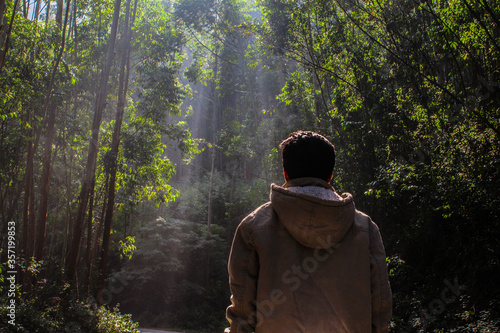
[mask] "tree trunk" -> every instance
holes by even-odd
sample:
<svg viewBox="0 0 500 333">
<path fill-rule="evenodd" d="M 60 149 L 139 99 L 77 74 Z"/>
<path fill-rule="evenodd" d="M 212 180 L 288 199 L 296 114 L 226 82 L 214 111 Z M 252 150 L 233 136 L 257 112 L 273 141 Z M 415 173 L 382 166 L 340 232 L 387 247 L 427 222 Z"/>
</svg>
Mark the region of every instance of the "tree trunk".
<svg viewBox="0 0 500 333">
<path fill-rule="evenodd" d="M 23 228 L 22 243 L 22 251 L 24 255 L 25 262 L 28 264 L 30 262 L 33 255 L 34 243 L 34 219 L 35 215 L 34 188 L 34 156 L 37 148 L 40 135 L 33 130 L 34 126 L 30 108 L 28 110 L 27 119 L 27 123 L 31 125 L 28 131 L 28 137 L 36 136 L 34 141 L 29 140 L 28 143 L 26 157 L 26 169 L 24 179 L 24 191 L 22 219 Z M 26 271 L 22 277 L 24 291 L 28 291 L 30 288 L 30 274 Z"/>
<path fill-rule="evenodd" d="M 92 226 L 94 207 L 95 197 L 94 199 L 95 193 L 95 177 L 93 178 L 91 189 L 89 203 L 89 208 L 87 222 L 87 241 L 86 252 L 85 259 L 86 257 L 87 268 L 91 262 L 90 263 L 91 258 L 92 238 L 93 237 Z M 84 293 L 86 296 L 90 295 L 90 269 L 87 269 L 85 278 L 84 283 Z"/>
<path fill-rule="evenodd" d="M 0 0 L 0 33 L 3 29 L 3 23 L 5 7 L 6 1 L 4 0 Z"/>
<path fill-rule="evenodd" d="M 50 183 L 51 169 L 52 147 L 56 129 L 55 128 L 57 106 L 56 101 L 52 101 L 52 92 L 58 67 L 64 52 L 66 37 L 66 29 L 69 13 L 69 9 L 71 0 L 68 0 L 66 10 L 60 50 L 57 58 L 53 67 L 47 93 L 45 99 L 45 115 L 48 112 L 47 128 L 44 153 L 42 177 L 40 189 L 40 201 L 37 221 L 36 234 L 36 243 L 35 256 L 38 261 L 42 259 L 45 243 L 48 206 Z"/>
<path fill-rule="evenodd" d="M 209 188 L 208 199 L 207 222 L 207 226 L 209 233 L 211 226 L 212 222 L 213 208 L 213 180 L 215 169 L 215 164 L 217 144 L 216 145 L 218 126 L 218 119 L 217 115 L 218 111 L 217 81 L 218 73 L 218 50 L 216 49 L 216 54 L 214 68 L 214 77 L 212 97 L 213 99 L 212 130 L 212 140 L 213 144 L 211 160 L 210 183 Z"/>
<path fill-rule="evenodd" d="M 14 6 L 11 19 L 8 30 L 6 36 L 4 49 L 2 51 L 0 57 L 0 75 L 2 71 L 2 70 L 9 47 L 11 34 L 13 25 L 19 0 L 15 0 Z"/>
<path fill-rule="evenodd" d="M 98 304 L 102 304 L 102 298 L 104 287 L 109 250 L 109 245 L 112 225 L 115 200 L 115 195 L 117 167 L 117 160 L 118 156 L 123 116 L 126 96 L 128 88 L 128 66 L 130 47 L 131 28 L 133 23 L 129 27 L 130 9 L 131 0 L 127 0 L 125 16 L 125 33 L 123 39 L 123 47 L 120 67 L 119 82 L 118 99 L 115 123 L 110 154 L 112 159 L 109 174 L 109 183 L 107 197 L 106 213 L 104 220 L 104 229 L 101 253 L 101 257 L 99 271 L 99 281 L 97 297 Z"/>
<path fill-rule="evenodd" d="M 91 238 L 87 238 L 86 266 L 86 270 L 84 284 L 87 295 L 88 296 L 92 295 L 91 285 L 92 275 L 95 263 L 96 253 L 97 255 L 99 241 L 101 237 L 103 229 L 103 223 L 106 207 L 106 198 L 103 198 L 103 205 L 100 216 L 97 219 L 98 226 L 95 233 L 89 230 L 88 233 L 90 234 Z M 104 193 L 108 192 L 109 177 L 106 177 L 105 184 Z M 92 237 L 93 239 L 95 234 L 95 240 L 92 242 Z"/>
<path fill-rule="evenodd" d="M 37 0 L 35 5 L 35 9 L 33 15 L 33 19 L 34 21 L 38 21 L 41 9 L 42 2 L 41 0 Z M 47 13 L 48 15 L 48 12 Z"/>
<path fill-rule="evenodd" d="M 45 19 L 45 23 L 46 27 L 48 27 L 49 21 L 50 12 L 51 6 L 51 1 L 48 1 L 47 4 L 46 15 Z"/>
<path fill-rule="evenodd" d="M 72 242 L 66 265 L 66 276 L 68 280 L 73 281 L 75 277 L 80 248 L 80 242 L 82 237 L 84 220 L 89 198 L 91 184 L 95 174 L 98 149 L 99 132 L 102 118 L 102 114 L 105 107 L 108 88 L 108 81 L 111 69 L 120 11 L 121 0 L 115 0 L 113 19 L 106 62 L 102 72 L 95 104 L 95 109 L 92 128 L 92 135 L 89 142 L 89 148 L 84 177 L 82 181 L 82 186 L 79 197 L 79 205 L 74 227 Z"/>
<path fill-rule="evenodd" d="M 62 19 L 63 7 L 64 1 L 62 0 L 57 0 L 56 17 L 56 23 L 60 30 L 62 27 Z"/>
<path fill-rule="evenodd" d="M 52 110 L 49 115 L 44 152 L 42 177 L 40 189 L 40 199 L 36 229 L 35 252 L 35 258 L 38 260 L 42 260 L 45 243 L 49 195 L 51 170 L 52 145 L 55 134 L 56 106 L 52 106 Z"/>
</svg>

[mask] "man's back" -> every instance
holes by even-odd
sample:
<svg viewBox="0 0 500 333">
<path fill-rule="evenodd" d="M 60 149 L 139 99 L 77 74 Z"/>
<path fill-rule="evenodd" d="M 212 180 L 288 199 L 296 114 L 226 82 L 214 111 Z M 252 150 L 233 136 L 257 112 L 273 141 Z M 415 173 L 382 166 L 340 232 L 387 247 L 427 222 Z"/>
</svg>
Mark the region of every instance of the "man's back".
<svg viewBox="0 0 500 333">
<path fill-rule="evenodd" d="M 356 211 L 351 195 L 338 196 L 326 182 L 315 178 L 299 178 L 287 183 L 288 188 L 272 185 L 271 201 L 259 208 L 242 221 L 235 236 L 229 264 L 230 280 L 233 305 L 228 308 L 228 318 L 231 322 L 231 332 L 316 332 L 385 332 L 391 315 L 391 294 L 388 281 L 384 250 L 378 229 L 368 216 Z"/>
</svg>

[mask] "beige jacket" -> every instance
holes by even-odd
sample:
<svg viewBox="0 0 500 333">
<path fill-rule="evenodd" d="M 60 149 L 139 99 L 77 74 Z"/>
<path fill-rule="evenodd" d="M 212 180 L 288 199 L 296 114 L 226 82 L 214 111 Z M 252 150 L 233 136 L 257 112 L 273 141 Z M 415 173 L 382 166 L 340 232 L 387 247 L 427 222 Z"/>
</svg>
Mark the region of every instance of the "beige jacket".
<svg viewBox="0 0 500 333">
<path fill-rule="evenodd" d="M 387 271 L 385 252 L 379 230 L 368 216 L 356 210 L 350 194 L 337 195 L 329 184 L 319 179 L 304 178 L 290 181 L 282 187 L 273 184 L 271 188 L 270 201 L 257 209 L 243 220 L 236 231 L 229 260 L 229 273 L 232 305 L 227 308 L 227 317 L 231 325 L 230 332 L 282 333 L 306 332 L 315 333 L 338 332 L 387 332 L 392 312 L 392 300 Z M 289 189 L 297 186 L 318 186 L 323 193 L 335 194 L 328 199 L 303 194 L 300 188 Z"/>
</svg>

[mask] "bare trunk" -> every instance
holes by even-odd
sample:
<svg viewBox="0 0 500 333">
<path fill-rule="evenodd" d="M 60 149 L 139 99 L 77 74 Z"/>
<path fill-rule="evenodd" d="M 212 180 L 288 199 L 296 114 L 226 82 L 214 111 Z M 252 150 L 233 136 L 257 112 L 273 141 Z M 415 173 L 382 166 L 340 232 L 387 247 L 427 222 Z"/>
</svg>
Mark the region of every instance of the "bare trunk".
<svg viewBox="0 0 500 333">
<path fill-rule="evenodd" d="M 115 200 L 115 190 L 117 170 L 117 160 L 118 156 L 123 116 L 126 96 L 128 88 L 128 73 L 127 66 L 129 59 L 130 40 L 131 30 L 131 24 L 129 28 L 130 8 L 131 0 L 127 0 L 125 16 L 125 33 L 123 39 L 123 48 L 120 66 L 119 84 L 117 109 L 111 149 L 110 153 L 112 157 L 107 198 L 106 212 L 104 220 L 104 229 L 101 253 L 101 258 L 99 270 L 99 284 L 97 301 L 101 305 L 104 286 L 109 250 L 109 245 L 112 225 Z"/>
<path fill-rule="evenodd" d="M 4 13 L 6 1 L 4 0 L 0 0 L 0 31 L 4 30 L 3 29 L 3 25 Z"/>
<path fill-rule="evenodd" d="M 56 115 L 57 109 L 56 102 L 52 100 L 52 91 L 55 81 L 56 74 L 64 51 L 66 38 L 66 28 L 68 20 L 70 3 L 71 0 L 68 0 L 65 16 L 64 24 L 60 49 L 58 56 L 54 64 L 52 71 L 47 93 L 45 99 L 45 114 L 48 113 L 47 128 L 44 153 L 42 177 L 40 189 L 40 203 L 39 207 L 36 231 L 36 243 L 35 256 L 37 260 L 41 260 L 43 255 L 45 243 L 48 206 L 50 183 L 51 169 L 52 147 L 56 129 L 55 130 Z"/>
<path fill-rule="evenodd" d="M 216 83 L 218 75 L 218 54 L 216 54 L 214 68 L 214 77 L 212 98 L 213 98 L 212 131 L 212 140 L 213 144 L 211 160 L 210 183 L 209 187 L 208 200 L 207 222 L 207 226 L 209 233 L 211 228 L 213 211 L 213 179 L 215 171 L 216 148 L 216 144 L 218 127 L 217 125 L 218 121 L 217 112 L 218 114 L 218 108 L 217 83 Z M 218 51 L 215 52 L 218 53 Z"/>
<path fill-rule="evenodd" d="M 62 0 L 57 0 L 56 23 L 60 30 L 62 27 L 62 19 L 63 7 L 64 1 Z"/>
<path fill-rule="evenodd" d="M 46 137 L 43 164 L 42 179 L 40 189 L 40 199 L 36 230 L 36 238 L 35 257 L 37 260 L 41 260 L 43 255 L 45 242 L 49 195 L 51 170 L 52 145 L 55 133 L 55 124 L 56 114 L 55 105 L 49 116 Z"/>
<path fill-rule="evenodd" d="M 24 179 L 24 197 L 22 217 L 23 228 L 22 245 L 22 251 L 24 255 L 25 262 L 28 264 L 33 256 L 34 244 L 34 219 L 35 215 L 34 188 L 34 156 L 38 145 L 39 133 L 35 135 L 35 131 L 33 129 L 34 125 L 32 119 L 31 110 L 28 110 L 28 114 L 27 123 L 31 125 L 28 134 L 29 137 L 37 136 L 34 141 L 28 141 L 26 160 L 26 169 Z M 31 275 L 26 271 L 23 275 L 22 279 L 23 281 L 23 291 L 29 291 L 31 284 Z"/>
<path fill-rule="evenodd" d="M 213 179 L 215 171 L 215 163 L 217 151 L 216 150 L 217 142 L 218 120 L 219 122 L 218 115 L 219 109 L 217 88 L 218 70 L 218 47 L 216 47 L 216 54 L 214 68 L 213 96 L 213 113 L 212 117 L 213 129 L 213 147 L 211 164 L 210 181 L 209 191 L 207 219 L 207 230 L 210 235 L 211 230 L 211 226 L 213 217 Z M 205 278 L 205 283 L 207 286 L 210 282 L 211 259 L 210 252 L 211 251 L 207 251 L 206 255 Z"/>
<path fill-rule="evenodd" d="M 82 182 L 82 186 L 79 197 L 79 204 L 74 229 L 71 247 L 68 257 L 66 268 L 67 279 L 71 281 L 75 279 L 76 275 L 76 268 L 78 260 L 80 248 L 80 244 L 83 232 L 83 226 L 89 198 L 91 184 L 95 174 L 98 149 L 99 132 L 102 118 L 102 114 L 106 104 L 106 99 L 108 88 L 108 81 L 113 59 L 120 10 L 121 0 L 115 0 L 114 12 L 107 57 L 102 73 L 99 86 L 100 88 L 96 98 L 95 109 L 92 128 L 92 135 L 89 144 L 89 148 L 87 161 L 85 169 L 85 175 Z"/>
<path fill-rule="evenodd" d="M 5 61 L 6 55 L 8 51 L 10 43 L 10 39 L 14 20 L 15 18 L 16 13 L 19 0 L 16 0 L 14 4 L 14 8 L 12 14 L 11 20 L 9 26 L 6 36 L 4 48 L 1 53 L 0 58 L 0 75 Z"/>
<path fill-rule="evenodd" d="M 51 1 L 48 1 L 47 4 L 46 14 L 45 21 L 45 25 L 48 26 L 50 14 L 51 5 Z"/>
<path fill-rule="evenodd" d="M 87 238 L 86 255 L 86 259 L 87 267 L 90 262 L 91 258 L 92 238 L 93 237 L 92 226 L 94 208 L 95 182 L 95 177 L 93 178 L 89 202 L 89 208 L 87 222 Z M 84 293 L 88 296 L 90 293 L 90 274 L 88 277 L 86 274 L 84 282 Z M 88 269 L 87 272 L 91 272 Z"/>
<path fill-rule="evenodd" d="M 103 222 L 105 213 L 106 205 L 106 198 L 104 198 L 100 216 L 97 220 L 98 226 L 96 232 L 90 232 L 90 238 L 87 239 L 86 265 L 86 269 L 84 285 L 88 296 L 92 295 L 91 284 L 93 271 L 95 264 L 95 259 L 97 254 L 99 241 L 100 241 L 103 229 Z M 109 176 L 105 182 L 104 194 L 108 192 Z M 92 238 L 94 240 L 92 243 Z"/>
<path fill-rule="evenodd" d="M 65 266 L 66 262 L 66 256 L 68 248 L 68 241 L 70 233 L 73 217 L 71 206 L 72 191 L 71 190 L 72 176 L 73 162 L 74 152 L 71 148 L 70 152 L 69 163 L 69 167 L 68 167 L 65 159 L 65 165 L 67 172 L 66 182 L 67 194 L 67 208 L 66 225 L 64 234 L 62 254 L 62 265 Z M 76 14 L 77 0 L 73 0 L 73 13 L 72 17 L 73 21 L 73 39 L 75 44 L 73 56 L 75 61 L 76 61 L 78 54 L 78 45 L 77 41 L 78 37 L 77 30 Z M 77 94 L 76 87 L 73 91 L 73 118 L 76 119 L 77 111 Z"/>
<path fill-rule="evenodd" d="M 62 255 L 61 254 L 62 261 L 62 265 L 65 264 L 68 240 L 72 218 L 71 204 L 72 190 L 71 192 L 72 172 L 73 151 L 71 148 L 70 152 L 69 165 L 66 159 L 66 155 L 64 155 L 64 164 L 66 172 L 66 221 L 64 230 L 63 234 L 63 238 Z"/>
<path fill-rule="evenodd" d="M 35 5 L 35 9 L 33 15 L 33 19 L 34 21 L 38 21 L 41 9 L 42 2 L 41 0 L 37 0 Z M 48 15 L 48 12 L 47 13 Z"/>
<path fill-rule="evenodd" d="M 33 158 L 34 160 L 33 142 L 28 141 L 26 161 L 26 168 L 24 180 L 24 199 L 22 217 L 23 228 L 22 243 L 22 248 L 25 256 L 25 260 L 29 259 L 28 252 L 29 223 L 30 207 L 30 202 L 29 202 L 31 187 L 31 183 L 33 180 Z M 28 119 L 27 123 L 30 124 L 31 122 L 31 114 L 29 109 L 28 112 Z M 33 136 L 32 126 L 30 126 L 28 136 L 31 137 Z"/>
<path fill-rule="evenodd" d="M 29 4 L 29 0 L 23 0 L 23 14 L 24 18 L 28 19 Z"/>
</svg>

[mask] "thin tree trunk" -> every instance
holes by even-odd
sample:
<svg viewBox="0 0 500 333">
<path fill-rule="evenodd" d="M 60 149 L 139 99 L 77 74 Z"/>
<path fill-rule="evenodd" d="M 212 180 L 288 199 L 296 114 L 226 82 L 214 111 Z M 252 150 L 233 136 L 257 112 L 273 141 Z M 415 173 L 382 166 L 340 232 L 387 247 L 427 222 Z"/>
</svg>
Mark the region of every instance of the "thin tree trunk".
<svg viewBox="0 0 500 333">
<path fill-rule="evenodd" d="M 46 27 L 48 26 L 50 14 L 51 5 L 51 1 L 47 1 L 47 7 L 46 12 L 45 23 Z"/>
<path fill-rule="evenodd" d="M 87 248 L 88 252 L 86 254 L 86 268 L 85 279 L 84 284 L 89 297 L 92 293 L 91 286 L 92 275 L 95 264 L 95 259 L 97 255 L 99 241 L 101 237 L 103 230 L 103 223 L 106 207 L 106 198 L 104 195 L 103 202 L 103 206 L 101 210 L 101 214 L 97 220 L 98 225 L 95 233 L 92 232 L 92 237 L 96 236 L 92 243 L 92 239 L 88 240 L 87 246 L 91 246 Z M 104 193 L 108 192 L 109 177 L 106 177 L 105 184 Z"/>
<path fill-rule="evenodd" d="M 28 19 L 29 4 L 29 0 L 23 0 L 23 14 L 24 18 Z"/>
<path fill-rule="evenodd" d="M 40 199 L 36 230 L 36 238 L 35 257 L 38 261 L 42 259 L 45 244 L 48 207 L 50 183 L 51 169 L 52 146 L 55 133 L 56 107 L 54 105 L 49 115 L 44 152 L 42 177 L 40 189 Z"/>
<path fill-rule="evenodd" d="M 0 33 L 3 29 L 3 23 L 4 13 L 6 1 L 4 0 L 0 0 Z"/>
<path fill-rule="evenodd" d="M 61 207 L 61 195 L 57 195 L 56 209 L 52 225 L 50 236 L 50 242 L 48 245 L 48 252 L 47 256 L 48 258 L 47 260 L 49 263 L 52 262 L 52 258 L 55 240 L 56 238 L 55 233 L 56 235 L 56 228 L 57 222 L 59 219 L 59 215 Z M 56 148 L 53 155 L 53 160 L 55 160 L 58 155 L 58 149 Z M 57 183 L 57 188 L 60 188 L 59 183 Z"/>
<path fill-rule="evenodd" d="M 33 161 L 34 155 L 33 148 L 33 144 L 30 140 L 28 143 L 26 157 L 26 169 L 24 179 L 24 199 L 22 217 L 23 228 L 22 243 L 22 252 L 24 253 L 26 262 L 28 259 L 28 253 L 29 219 L 29 215 L 30 211 L 29 200 L 31 187 L 31 183 L 33 180 Z M 28 111 L 28 115 L 27 124 L 32 125 L 31 120 L 31 113 L 29 108 Z M 28 131 L 28 137 L 33 137 L 33 130 L 31 125 Z"/>
<path fill-rule="evenodd" d="M 212 127 L 213 125 L 212 132 L 213 149 L 212 151 L 211 162 L 210 181 L 208 197 L 207 226 L 208 231 L 210 232 L 212 222 L 213 208 L 213 180 L 215 169 L 216 149 L 216 142 L 218 127 L 217 125 L 218 119 L 217 115 L 218 111 L 218 103 L 217 88 L 218 66 L 218 56 L 215 57 L 214 71 L 213 94 L 213 102 Z M 215 53 L 218 53 L 217 49 Z"/>
<path fill-rule="evenodd" d="M 211 164 L 210 181 L 209 192 L 207 218 L 207 230 L 210 235 L 211 232 L 211 227 L 213 216 L 213 181 L 215 170 L 216 149 L 217 145 L 216 143 L 217 139 L 218 123 L 218 113 L 219 111 L 217 87 L 218 71 L 218 47 L 216 47 L 216 54 L 214 68 L 213 96 L 213 113 L 212 117 L 213 127 L 213 147 Z M 207 251 L 206 256 L 207 256 L 205 270 L 205 285 L 208 286 L 210 282 L 211 259 L 210 252 L 211 251 Z"/>
<path fill-rule="evenodd" d="M 62 26 L 62 19 L 63 7 L 64 1 L 62 0 L 57 0 L 56 17 L 56 23 L 59 28 L 60 30 Z"/>
<path fill-rule="evenodd" d="M 101 253 L 101 258 L 99 270 L 99 286 L 97 296 L 98 305 L 102 303 L 102 298 L 104 287 L 109 250 L 110 237 L 113 219 L 113 215 L 115 200 L 115 195 L 117 168 L 117 162 L 120 140 L 122 123 L 126 96 L 128 88 L 128 73 L 127 66 L 129 59 L 130 43 L 131 29 L 132 25 L 129 26 L 130 10 L 130 6 L 131 0 L 127 0 L 125 16 L 125 32 L 123 40 L 123 47 L 120 67 L 118 100 L 115 123 L 110 154 L 112 159 L 111 162 L 109 184 L 107 198 L 106 212 L 104 222 L 104 229 Z"/>
<path fill-rule="evenodd" d="M 33 15 L 33 19 L 34 21 L 38 21 L 41 9 L 42 2 L 41 0 L 37 0 L 35 5 L 35 9 Z"/>
<path fill-rule="evenodd" d="M 79 197 L 79 204 L 74 229 L 71 247 L 66 266 L 66 274 L 68 280 L 73 281 L 76 276 L 76 268 L 78 260 L 80 247 L 80 242 L 82 237 L 84 220 L 90 192 L 91 183 L 95 173 L 98 149 L 99 133 L 103 111 L 106 105 L 106 99 L 108 88 L 108 81 L 113 59 L 120 10 L 121 0 L 115 0 L 113 19 L 108 48 L 108 52 L 106 62 L 102 72 L 99 87 L 100 87 L 96 98 L 95 109 L 92 128 L 92 135 L 89 144 L 88 156 L 85 169 L 85 173 Z"/>
<path fill-rule="evenodd" d="M 34 141 L 29 140 L 28 143 L 26 159 L 26 169 L 24 179 L 24 197 L 22 219 L 23 226 L 22 247 L 22 251 L 24 255 L 25 262 L 28 264 L 33 256 L 34 246 L 35 203 L 34 196 L 34 156 L 37 149 L 40 135 L 33 130 L 34 126 L 30 108 L 28 109 L 27 122 L 30 126 L 28 133 L 29 138 L 30 137 L 36 136 Z M 31 284 L 31 275 L 28 271 L 24 271 L 22 278 L 24 291 L 29 291 Z"/>
<path fill-rule="evenodd" d="M 62 254 L 62 265 L 65 266 L 66 262 L 66 256 L 68 248 L 68 241 L 71 228 L 72 220 L 71 200 L 72 196 L 71 185 L 72 179 L 73 161 L 74 153 L 73 149 L 70 149 L 69 163 L 69 167 L 67 166 L 66 159 L 64 160 L 65 164 L 65 169 L 70 171 L 67 171 L 66 181 L 67 195 L 67 205 L 66 226 L 64 234 Z M 73 39 L 75 44 L 74 49 L 73 57 L 76 62 L 78 54 L 78 47 L 77 38 L 78 40 L 77 27 L 76 14 L 77 0 L 73 0 L 73 13 L 72 17 L 73 21 Z M 75 87 L 73 91 L 73 119 L 76 119 L 77 113 L 77 92 Z M 74 135 L 73 133 L 72 137 L 73 139 Z"/>
<path fill-rule="evenodd" d="M 87 237 L 86 256 L 86 260 L 87 264 L 90 263 L 92 240 L 93 233 L 92 230 L 92 224 L 94 208 L 95 197 L 95 176 L 92 182 L 90 197 L 89 202 L 89 208 L 87 222 Z M 90 289 L 90 276 L 85 275 L 84 284 L 84 292 L 88 297 Z M 87 272 L 91 272 L 88 269 Z"/>
<path fill-rule="evenodd" d="M 54 64 L 45 101 L 46 109 L 45 115 L 48 112 L 47 128 L 43 164 L 42 179 L 40 189 L 40 202 L 37 221 L 36 234 L 36 243 L 35 256 L 37 260 L 41 260 L 43 255 L 45 243 L 48 206 L 50 183 L 51 169 L 52 147 L 56 129 L 55 127 L 57 108 L 56 101 L 52 101 L 52 92 L 58 67 L 64 52 L 66 37 L 66 28 L 68 20 L 70 4 L 71 0 L 67 1 L 66 10 L 60 50 Z"/>
<path fill-rule="evenodd" d="M 73 161 L 73 151 L 71 148 L 70 151 L 69 166 L 66 158 L 66 154 L 63 155 L 63 160 L 66 173 L 65 186 L 66 184 L 66 221 L 64 230 L 63 235 L 63 242 L 61 260 L 62 258 L 62 265 L 64 266 L 66 258 L 67 245 L 72 217 L 71 205 L 71 201 L 72 193 L 71 189 Z"/>
<path fill-rule="evenodd" d="M 4 48 L 0 56 L 0 75 L 2 71 L 2 70 L 5 60 L 9 47 L 10 43 L 10 39 L 14 20 L 15 18 L 16 13 L 19 0 L 15 0 L 14 6 L 11 19 L 8 30 L 6 35 L 5 44 Z"/>
</svg>

